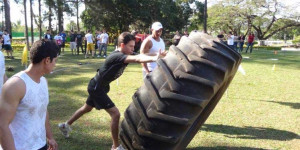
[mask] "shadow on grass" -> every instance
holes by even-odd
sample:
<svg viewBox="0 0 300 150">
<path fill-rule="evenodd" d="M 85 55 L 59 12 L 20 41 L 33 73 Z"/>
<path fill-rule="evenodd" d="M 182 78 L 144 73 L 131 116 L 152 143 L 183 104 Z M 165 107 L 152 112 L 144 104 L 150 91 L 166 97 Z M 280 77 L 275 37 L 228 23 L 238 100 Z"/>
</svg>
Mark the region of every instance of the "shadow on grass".
<svg viewBox="0 0 300 150">
<path fill-rule="evenodd" d="M 199 147 L 191 148 L 187 148 L 187 150 L 268 150 L 266 149 L 259 148 L 245 147 L 239 147 L 223 146 L 217 146 L 215 147 Z"/>
<path fill-rule="evenodd" d="M 224 136 L 231 138 L 250 139 L 266 139 L 273 140 L 284 141 L 296 139 L 300 139 L 298 135 L 294 133 L 289 131 L 279 130 L 271 128 L 255 127 L 248 126 L 244 127 L 238 127 L 226 125 L 219 125 L 209 124 L 205 124 L 201 129 L 201 130 L 211 132 L 227 134 Z"/>
<path fill-rule="evenodd" d="M 264 100 L 262 101 L 268 102 L 275 103 L 283 105 L 288 106 L 294 109 L 300 109 L 300 103 L 296 103 L 286 102 L 270 101 Z"/>
</svg>

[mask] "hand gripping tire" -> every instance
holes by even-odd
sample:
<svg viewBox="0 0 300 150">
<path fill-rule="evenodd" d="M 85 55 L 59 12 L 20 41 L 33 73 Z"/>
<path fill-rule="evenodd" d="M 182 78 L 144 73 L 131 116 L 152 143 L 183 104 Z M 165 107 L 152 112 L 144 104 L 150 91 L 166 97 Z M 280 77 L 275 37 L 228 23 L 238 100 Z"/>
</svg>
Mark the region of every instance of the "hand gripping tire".
<svg viewBox="0 0 300 150">
<path fill-rule="evenodd" d="M 183 36 L 178 46 L 171 46 L 168 55 L 164 58 L 157 61 L 158 67 L 144 79 L 144 85 L 137 90 L 133 97 L 133 101 L 125 111 L 125 118 L 121 123 L 120 138 L 123 146 L 130 150 L 184 150 L 206 120 L 221 98 L 223 94 L 232 80 L 236 72 L 241 61 L 241 55 L 219 41 L 206 34 L 198 32 L 192 32 L 189 37 Z"/>
</svg>

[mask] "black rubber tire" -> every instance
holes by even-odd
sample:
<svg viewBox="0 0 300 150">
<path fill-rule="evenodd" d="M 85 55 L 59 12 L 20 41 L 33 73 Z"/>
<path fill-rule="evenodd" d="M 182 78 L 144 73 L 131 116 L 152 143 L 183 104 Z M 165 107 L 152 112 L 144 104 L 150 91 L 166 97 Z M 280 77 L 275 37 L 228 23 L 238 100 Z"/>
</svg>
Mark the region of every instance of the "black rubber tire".
<svg viewBox="0 0 300 150">
<path fill-rule="evenodd" d="M 150 150 L 184 150 L 206 120 L 224 93 L 235 74 L 241 61 L 241 55 L 219 41 L 206 34 L 198 32 L 192 32 L 189 37 L 183 37 L 178 45 L 170 47 L 168 55 L 165 58 L 157 60 L 158 68 L 144 78 L 144 85 L 137 90 L 133 97 L 133 101 L 125 111 L 125 117 L 121 124 L 120 137 L 122 144 L 126 149 L 135 150 L 141 149 Z"/>
</svg>

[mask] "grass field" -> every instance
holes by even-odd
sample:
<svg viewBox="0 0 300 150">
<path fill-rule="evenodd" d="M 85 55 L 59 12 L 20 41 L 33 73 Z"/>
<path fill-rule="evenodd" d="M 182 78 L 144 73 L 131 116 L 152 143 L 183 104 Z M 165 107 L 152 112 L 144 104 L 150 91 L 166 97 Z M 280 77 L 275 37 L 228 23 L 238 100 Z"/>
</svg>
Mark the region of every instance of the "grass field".
<svg viewBox="0 0 300 150">
<path fill-rule="evenodd" d="M 272 51 L 260 50 L 253 51 L 253 54 L 243 54 L 243 58 L 242 66 L 246 72 L 246 75 L 242 75 L 239 71 L 236 75 L 228 89 L 213 112 L 186 149 L 193 150 L 222 149 L 244 150 L 275 149 L 291 150 L 300 149 L 300 140 L 299 136 L 300 130 L 300 115 L 299 111 L 300 107 L 300 52 L 278 52 L 277 56 Z M 108 114 L 104 110 L 98 111 L 94 110 L 81 118 L 73 124 L 73 131 L 69 139 L 64 139 L 57 127 L 58 123 L 66 121 L 72 114 L 76 110 L 84 104 L 87 97 L 87 93 L 86 88 L 89 81 L 95 74 L 97 69 L 103 62 L 104 58 L 84 59 L 83 55 L 76 56 L 72 56 L 68 50 L 65 55 L 60 57 L 56 68 L 53 74 L 46 75 L 49 83 L 50 97 L 49 111 L 53 133 L 59 145 L 60 150 L 107 150 L 111 148 L 112 143 L 110 137 L 110 131 L 109 127 L 110 119 Z M 138 87 L 143 84 L 140 64 L 132 64 L 127 67 L 124 73 L 118 80 L 111 83 L 111 89 L 109 95 L 119 109 L 122 114 L 131 102 L 131 97 Z M 13 72 L 7 72 L 8 77 L 25 68 L 20 65 L 21 52 L 15 52 L 16 60 L 6 59 L 6 66 L 12 66 L 16 70 Z M 109 47 L 110 52 L 113 47 Z M 82 62 L 82 66 L 77 64 Z"/>
</svg>

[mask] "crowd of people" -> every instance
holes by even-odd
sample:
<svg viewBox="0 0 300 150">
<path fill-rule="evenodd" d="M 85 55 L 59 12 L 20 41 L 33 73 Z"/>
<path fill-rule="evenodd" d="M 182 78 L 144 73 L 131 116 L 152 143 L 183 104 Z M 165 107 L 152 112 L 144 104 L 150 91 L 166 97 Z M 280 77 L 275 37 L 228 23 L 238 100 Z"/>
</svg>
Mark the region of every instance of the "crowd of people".
<svg viewBox="0 0 300 150">
<path fill-rule="evenodd" d="M 63 53 L 62 48 L 64 48 L 66 34 L 62 32 L 53 37 L 48 30 L 43 39 L 35 42 L 30 49 L 30 64 L 28 68 L 14 75 L 7 80 L 5 73 L 4 60 L 3 55 L 0 50 L 1 62 L 0 60 L 1 82 L 5 82 L 5 84 L 0 83 L 2 90 L 0 97 L 0 148 L 7 149 L 14 149 L 21 150 L 25 149 L 34 150 L 45 150 L 49 149 L 54 150 L 58 150 L 58 145 L 54 138 L 50 128 L 49 117 L 47 107 L 49 103 L 49 97 L 47 79 L 43 76 L 50 73 L 54 69 L 59 56 Z M 140 55 L 134 52 L 134 48 L 136 41 L 135 36 L 127 32 L 122 32 L 118 38 L 116 50 L 106 57 L 107 41 L 108 36 L 102 35 L 105 31 L 95 37 L 101 41 L 98 43 L 99 57 L 103 49 L 103 55 L 106 59 L 103 65 L 98 69 L 96 74 L 89 82 L 87 91 L 89 95 L 84 105 L 80 108 L 64 123 L 61 123 L 57 126 L 65 137 L 69 137 L 72 124 L 82 116 L 90 111 L 94 108 L 98 110 L 103 109 L 110 115 L 111 119 L 110 129 L 112 138 L 112 150 L 124 150 L 118 139 L 119 129 L 120 112 L 108 95 L 110 88 L 109 84 L 122 75 L 124 70 L 129 63 L 143 63 L 144 76 L 151 72 L 156 66 L 155 60 L 166 56 L 165 45 L 161 36 L 163 28 L 161 22 L 154 22 L 151 29 L 152 33 L 142 43 Z M 89 31 L 84 37 L 87 43 L 87 49 L 85 56 L 94 48 L 93 42 L 94 38 Z M 75 54 L 74 46 L 78 47 L 78 34 L 71 32 L 70 34 L 71 38 L 71 44 Z M 79 53 L 77 48 L 77 55 Z"/>
<path fill-rule="evenodd" d="M 223 43 L 227 45 L 231 48 L 240 53 L 243 52 L 245 42 L 246 38 L 246 36 L 242 33 L 239 35 L 235 34 L 237 33 L 232 34 L 232 32 L 228 32 L 228 33 L 226 36 L 222 30 L 217 36 Z M 247 45 L 246 50 L 245 52 L 247 53 L 249 49 L 250 54 L 251 53 L 252 53 L 254 42 L 255 37 L 252 31 L 248 34 L 247 41 Z"/>
</svg>

